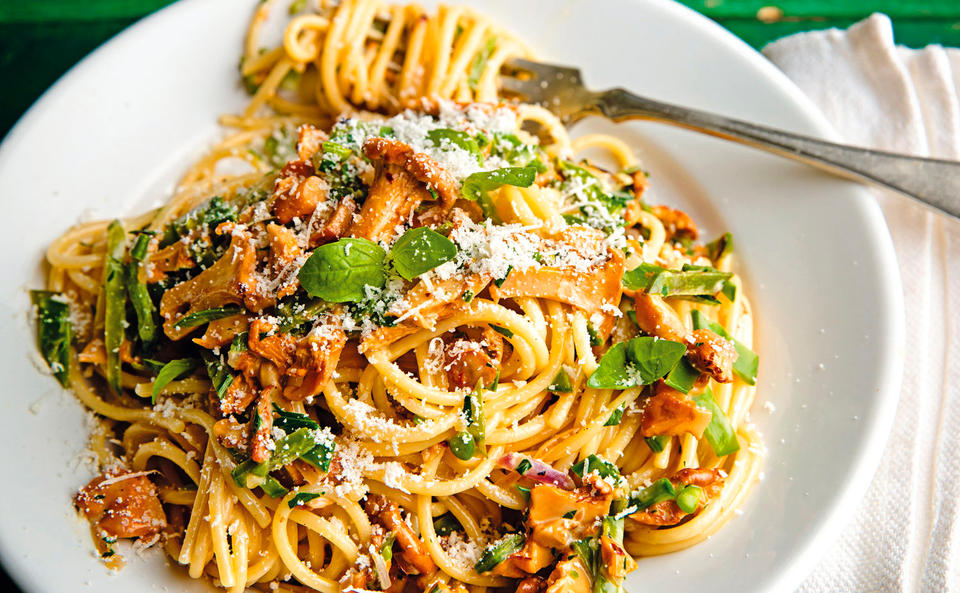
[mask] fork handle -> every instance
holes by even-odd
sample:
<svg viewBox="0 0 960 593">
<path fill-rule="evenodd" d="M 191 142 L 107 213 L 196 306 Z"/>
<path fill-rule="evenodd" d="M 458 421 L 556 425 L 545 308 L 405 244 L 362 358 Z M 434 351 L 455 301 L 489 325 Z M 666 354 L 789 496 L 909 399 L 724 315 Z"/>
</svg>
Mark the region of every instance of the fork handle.
<svg viewBox="0 0 960 593">
<path fill-rule="evenodd" d="M 744 144 L 812 165 L 836 174 L 870 182 L 897 191 L 931 206 L 952 216 L 960 218 L 960 162 L 910 156 L 839 144 L 705 112 L 643 98 L 621 88 L 615 88 L 595 95 L 594 107 L 605 116 L 615 121 L 634 119 L 657 120 Z"/>
</svg>

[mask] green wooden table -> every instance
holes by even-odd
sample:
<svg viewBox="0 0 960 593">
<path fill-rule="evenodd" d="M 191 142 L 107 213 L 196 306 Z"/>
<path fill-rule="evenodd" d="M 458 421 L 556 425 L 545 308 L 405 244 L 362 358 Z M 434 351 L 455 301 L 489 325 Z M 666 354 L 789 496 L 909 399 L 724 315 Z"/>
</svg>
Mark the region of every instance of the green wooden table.
<svg viewBox="0 0 960 593">
<path fill-rule="evenodd" d="M 0 136 L 4 135 L 26 109 L 64 72 L 86 54 L 136 20 L 168 4 L 174 0 L 0 0 Z M 680 0 L 685 4 L 715 20 L 758 49 L 773 39 L 799 31 L 846 26 L 874 12 L 884 12 L 892 16 L 897 40 L 911 47 L 918 47 L 932 43 L 960 46 L 960 0 Z"/>
</svg>

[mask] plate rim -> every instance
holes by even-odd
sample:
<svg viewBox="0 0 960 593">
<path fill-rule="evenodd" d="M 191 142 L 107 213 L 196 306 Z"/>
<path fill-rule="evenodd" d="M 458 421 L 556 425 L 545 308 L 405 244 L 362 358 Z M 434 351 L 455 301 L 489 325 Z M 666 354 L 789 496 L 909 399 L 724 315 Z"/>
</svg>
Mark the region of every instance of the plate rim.
<svg viewBox="0 0 960 593">
<path fill-rule="evenodd" d="M 902 344 L 905 333 L 905 315 L 899 266 L 887 266 L 885 275 L 879 277 L 885 310 L 878 320 L 878 335 L 884 338 L 878 392 L 872 399 L 874 415 L 865 436 L 858 445 L 849 479 L 839 488 L 840 492 L 793 556 L 785 561 L 779 574 L 758 585 L 757 591 L 773 592 L 796 588 L 853 519 L 843 512 L 862 492 L 862 484 L 870 485 L 882 459 L 897 408 L 903 373 L 903 357 L 895 345 Z M 181 12 L 187 14 L 205 0 L 180 0 L 143 17 L 112 36 L 72 66 L 41 94 L 17 120 L 0 142 L 0 171 L 4 170 L 9 156 L 23 142 L 34 122 L 44 116 L 55 97 L 69 93 L 75 81 L 81 80 L 104 59 L 135 39 L 142 29 L 164 26 L 165 21 L 179 19 Z M 640 7 L 644 2 L 654 4 L 691 27 L 692 31 L 709 37 L 728 48 L 750 68 L 759 71 L 766 84 L 774 85 L 792 101 L 794 111 L 812 129 L 799 131 L 836 141 L 839 135 L 815 104 L 775 65 L 741 39 L 711 19 L 682 4 L 668 0 L 629 0 Z M 864 186 L 851 186 L 848 192 L 872 242 L 870 248 L 887 261 L 897 262 L 892 239 L 877 201 Z M 15 547 L 12 535 L 0 533 L 0 563 L 18 587 L 31 593 L 48 593 L 35 566 L 8 551 Z"/>
<path fill-rule="evenodd" d="M 898 264 L 886 268 L 887 275 L 882 278 L 887 309 L 881 318 L 887 338 L 880 367 L 884 372 L 878 381 L 881 385 L 876 398 L 876 416 L 865 438 L 859 443 L 856 461 L 849 478 L 843 485 L 840 494 L 833 499 L 832 508 L 824 514 L 801 550 L 779 575 L 773 578 L 762 591 L 772 593 L 795 590 L 813 571 L 855 516 L 843 513 L 863 493 L 863 483 L 870 487 L 884 455 L 899 404 L 904 368 L 903 357 L 895 345 L 904 343 L 905 317 L 902 280 Z M 718 23 L 687 6 L 668 0 L 647 0 L 660 4 L 679 15 L 705 34 L 711 34 L 763 73 L 766 80 L 775 84 L 793 100 L 800 113 L 814 129 L 814 136 L 819 135 L 826 140 L 843 143 L 839 133 L 815 104 L 792 80 L 761 53 Z M 898 262 L 891 235 L 876 197 L 863 183 L 850 187 L 860 213 L 870 225 L 870 234 L 874 241 L 873 249 L 877 249 L 886 261 Z"/>
</svg>

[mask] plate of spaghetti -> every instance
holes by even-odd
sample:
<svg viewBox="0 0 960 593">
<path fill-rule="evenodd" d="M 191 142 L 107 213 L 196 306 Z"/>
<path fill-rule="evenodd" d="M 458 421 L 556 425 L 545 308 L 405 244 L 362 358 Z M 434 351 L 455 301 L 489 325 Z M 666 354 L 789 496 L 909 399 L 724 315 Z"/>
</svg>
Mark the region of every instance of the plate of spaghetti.
<svg viewBox="0 0 960 593">
<path fill-rule="evenodd" d="M 687 10 L 659 2 L 486 2 L 436 6 L 374 1 L 186 0 L 141 22 L 84 61 L 31 110 L 0 149 L 0 189 L 14 225 L 3 237 L 11 324 L 2 341 L 10 401 L 4 418 L 7 483 L 0 507 L 0 552 L 7 568 L 28 591 L 160 589 L 299 592 L 318 591 L 609 593 L 655 588 L 764 591 L 793 586 L 839 527 L 876 467 L 899 385 L 900 293 L 889 239 L 876 206 L 851 185 L 714 140 L 650 125 L 586 121 L 569 130 L 549 110 L 500 96 L 499 71 L 512 57 L 578 63 L 592 80 L 817 134 L 826 128 L 786 81 L 736 40 Z"/>
</svg>

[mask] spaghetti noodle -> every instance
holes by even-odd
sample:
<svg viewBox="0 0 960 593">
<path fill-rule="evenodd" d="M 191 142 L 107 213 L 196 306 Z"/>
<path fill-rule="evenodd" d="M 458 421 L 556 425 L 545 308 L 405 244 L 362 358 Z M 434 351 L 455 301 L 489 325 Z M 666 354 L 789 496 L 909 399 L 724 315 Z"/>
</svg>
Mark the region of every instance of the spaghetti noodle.
<svg viewBox="0 0 960 593">
<path fill-rule="evenodd" d="M 557 118 L 539 107 L 498 102 L 497 73 L 507 59 L 529 53 L 519 40 L 465 7 L 443 7 L 431 16 L 416 6 L 354 0 L 295 10 L 278 48 L 260 51 L 260 30 L 275 2 L 260 3 L 249 28 L 241 73 L 253 97 L 244 114 L 222 118 L 236 130 L 191 167 L 166 205 L 136 217 L 77 225 L 49 246 L 48 291 L 34 291 L 41 348 L 54 373 L 102 422 L 91 443 L 105 472 L 81 490 L 75 503 L 91 521 L 101 556 L 119 564 L 114 544 L 124 537 L 161 545 L 191 575 L 233 592 L 255 589 L 287 591 L 617 591 L 637 558 L 680 550 L 708 537 L 734 515 L 758 475 L 760 442 L 748 421 L 756 374 L 750 305 L 732 266 L 732 239 L 697 244 L 698 228 L 684 212 L 643 202 L 647 179 L 626 143 L 606 135 L 570 139 Z M 574 155 L 587 149 L 604 150 L 615 165 L 609 171 Z"/>
</svg>

